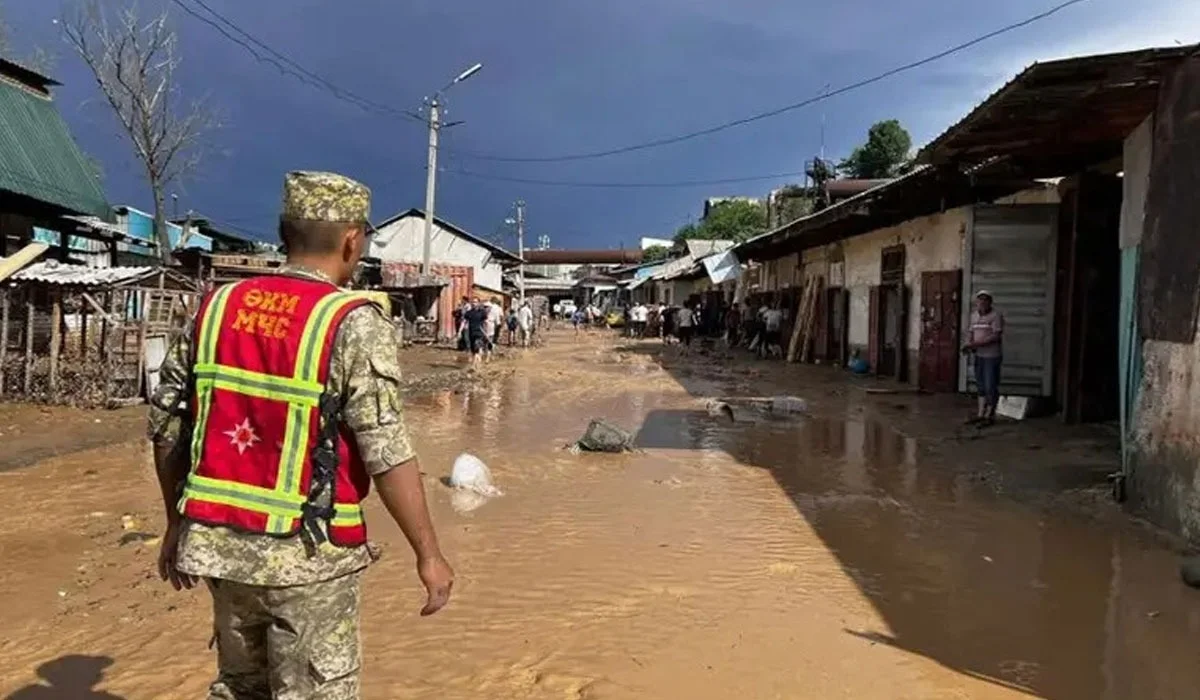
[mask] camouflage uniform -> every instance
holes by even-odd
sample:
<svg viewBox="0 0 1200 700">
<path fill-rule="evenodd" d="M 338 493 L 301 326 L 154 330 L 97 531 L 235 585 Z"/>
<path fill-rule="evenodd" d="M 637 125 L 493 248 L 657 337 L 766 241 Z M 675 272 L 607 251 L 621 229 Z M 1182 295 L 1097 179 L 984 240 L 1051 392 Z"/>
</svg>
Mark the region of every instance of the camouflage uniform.
<svg viewBox="0 0 1200 700">
<path fill-rule="evenodd" d="M 276 699 L 283 700 L 357 698 L 360 657 L 358 634 L 360 573 L 374 558 L 371 545 L 345 549 L 327 541 L 315 547 L 298 536 L 281 539 L 184 521 L 177 558 L 179 571 L 206 579 L 214 601 L 214 638 L 218 647 L 219 677 L 210 690 L 210 700 Z M 366 471 L 375 477 L 415 456 L 403 416 L 398 348 L 392 323 L 374 305 L 356 308 L 345 317 L 336 334 L 330 358 L 329 389 L 345 399 L 343 421 L 354 434 Z M 363 221 L 367 218 L 369 194 L 364 186 L 339 176 L 320 173 L 291 173 L 285 187 L 284 217 L 319 221 Z M 152 399 L 149 419 L 151 439 L 158 443 L 190 442 L 192 420 L 187 404 L 192 381 L 192 323 L 171 348 L 161 370 L 161 382 Z M 322 273 L 291 266 L 280 273 L 329 281 Z"/>
</svg>

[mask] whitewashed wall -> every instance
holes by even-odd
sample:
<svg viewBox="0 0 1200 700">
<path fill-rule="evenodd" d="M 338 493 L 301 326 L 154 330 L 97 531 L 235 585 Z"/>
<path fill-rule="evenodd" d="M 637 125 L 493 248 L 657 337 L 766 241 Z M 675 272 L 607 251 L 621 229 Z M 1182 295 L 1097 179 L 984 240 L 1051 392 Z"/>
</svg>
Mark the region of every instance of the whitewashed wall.
<svg viewBox="0 0 1200 700">
<path fill-rule="evenodd" d="M 467 266 L 475 268 L 474 284 L 497 290 L 502 289 L 502 268 L 499 262 L 489 257 L 490 250 L 439 226 L 435 222 L 431 244 L 431 263 Z M 371 245 L 371 255 L 387 262 L 421 262 L 423 258 L 424 220 L 418 217 L 405 217 L 380 228 Z"/>
</svg>

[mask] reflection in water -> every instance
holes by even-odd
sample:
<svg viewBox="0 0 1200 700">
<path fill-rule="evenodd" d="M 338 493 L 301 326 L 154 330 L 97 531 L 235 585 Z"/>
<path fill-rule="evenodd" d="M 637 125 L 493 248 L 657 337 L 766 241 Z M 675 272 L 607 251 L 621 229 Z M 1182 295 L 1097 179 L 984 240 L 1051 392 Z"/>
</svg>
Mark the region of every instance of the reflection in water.
<svg viewBox="0 0 1200 700">
<path fill-rule="evenodd" d="M 798 630 L 816 635 L 813 658 L 858 657 L 874 643 L 935 662 L 899 684 L 916 697 L 1016 697 L 1025 692 L 1048 698 L 1191 698 L 1200 674 L 1190 649 L 1200 623 L 1194 604 L 1173 580 L 1171 558 L 1132 532 L 1001 501 L 984 480 L 924 452 L 918 442 L 875 420 L 808 415 L 782 419 L 739 412 L 737 423 L 710 416 L 692 397 L 642 378 L 622 384 L 605 371 L 602 382 L 577 373 L 569 384 L 516 378 L 489 390 L 464 394 L 454 405 L 441 398 L 413 402 L 412 411 L 429 436 L 422 452 L 433 452 L 450 429 L 469 435 L 511 496 L 472 514 L 489 535 L 472 543 L 488 552 L 467 558 L 480 586 L 527 593 L 493 608 L 480 600 L 463 603 L 499 631 L 511 623 L 560 651 L 533 665 L 568 687 L 598 687 L 598 678 L 624 677 L 625 697 L 659 697 L 686 689 L 689 697 L 728 697 L 733 687 L 753 698 L 782 687 L 780 697 L 826 697 L 856 686 L 850 671 L 822 692 L 820 682 L 771 685 L 796 663 Z M 567 455 L 558 448 L 598 415 L 635 430 L 640 456 Z M 721 658 L 720 646 L 733 631 L 751 653 L 748 664 L 709 684 L 672 681 L 696 658 Z M 569 629 L 533 612 L 551 597 Z M 811 619 L 813 607 L 835 609 L 836 624 L 822 626 Z M 635 649 L 640 664 L 616 663 L 611 655 L 617 649 Z M 733 591 L 737 596 L 740 623 L 721 616 Z M 670 607 L 650 602 L 651 591 L 667 591 Z M 778 595 L 777 577 L 790 575 L 789 594 Z M 629 589 L 632 570 L 647 588 Z M 1168 606 L 1185 614 L 1149 615 Z M 852 602 L 858 595 L 870 602 L 864 610 Z M 900 697 L 890 691 L 856 697 Z"/>
</svg>

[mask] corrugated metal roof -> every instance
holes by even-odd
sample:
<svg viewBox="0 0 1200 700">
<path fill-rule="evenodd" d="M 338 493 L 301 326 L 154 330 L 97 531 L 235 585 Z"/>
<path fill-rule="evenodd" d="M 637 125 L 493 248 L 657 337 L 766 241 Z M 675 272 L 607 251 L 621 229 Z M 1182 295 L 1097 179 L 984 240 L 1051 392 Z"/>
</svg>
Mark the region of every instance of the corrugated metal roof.
<svg viewBox="0 0 1200 700">
<path fill-rule="evenodd" d="M 16 281 L 39 282 L 68 286 L 110 286 L 131 283 L 156 274 L 159 268 L 149 267 L 122 267 L 94 268 L 82 265 L 63 264 L 57 261 L 44 261 L 29 266 L 14 275 L 12 279 Z"/>
<path fill-rule="evenodd" d="M 97 174 L 77 146 L 52 101 L 29 90 L 0 80 L 0 188 L 61 207 L 72 212 L 110 219 L 112 214 L 104 196 Z"/>
<path fill-rule="evenodd" d="M 938 164 L 951 162 L 978 163 L 1000 156 L 1019 157 L 1024 161 L 1048 164 L 1047 175 L 1062 175 L 1054 169 L 1083 157 L 1084 161 L 1072 164 L 1077 168 L 1119 154 L 1124 140 L 1156 107 L 1159 83 L 1169 69 L 1200 50 L 1200 44 L 1095 55 L 1034 63 L 986 99 L 969 114 L 921 149 L 917 156 L 919 161 Z"/>
</svg>

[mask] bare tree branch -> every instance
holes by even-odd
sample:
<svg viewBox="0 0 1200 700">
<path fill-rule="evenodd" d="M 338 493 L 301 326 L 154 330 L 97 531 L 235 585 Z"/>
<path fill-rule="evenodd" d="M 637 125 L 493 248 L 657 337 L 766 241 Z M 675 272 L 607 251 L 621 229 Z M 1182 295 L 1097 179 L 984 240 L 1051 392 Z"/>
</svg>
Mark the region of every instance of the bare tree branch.
<svg viewBox="0 0 1200 700">
<path fill-rule="evenodd" d="M 104 8 L 99 0 L 76 0 L 75 9 L 60 21 L 68 43 L 87 65 L 141 162 L 154 199 L 156 239 L 164 262 L 171 262 L 171 248 L 166 224 L 165 191 L 169 185 L 195 171 L 201 161 L 206 137 L 219 127 L 217 115 L 204 103 L 198 101 L 181 108 L 176 75 L 179 66 L 178 41 L 166 11 L 143 23 L 134 6 L 118 11 Z"/>
</svg>

